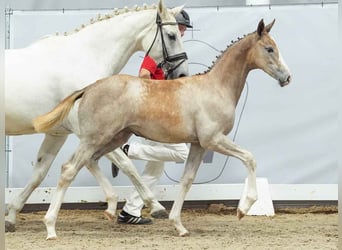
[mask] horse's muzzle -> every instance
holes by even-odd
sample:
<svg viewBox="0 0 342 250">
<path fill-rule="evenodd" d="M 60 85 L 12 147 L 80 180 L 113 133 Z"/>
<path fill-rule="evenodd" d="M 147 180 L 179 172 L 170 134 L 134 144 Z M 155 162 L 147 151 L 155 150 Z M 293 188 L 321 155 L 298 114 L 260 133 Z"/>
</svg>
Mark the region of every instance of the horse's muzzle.
<svg viewBox="0 0 342 250">
<path fill-rule="evenodd" d="M 288 85 L 291 81 L 292 80 L 290 74 L 286 79 L 285 81 L 279 81 L 280 86 L 283 87 Z"/>
</svg>

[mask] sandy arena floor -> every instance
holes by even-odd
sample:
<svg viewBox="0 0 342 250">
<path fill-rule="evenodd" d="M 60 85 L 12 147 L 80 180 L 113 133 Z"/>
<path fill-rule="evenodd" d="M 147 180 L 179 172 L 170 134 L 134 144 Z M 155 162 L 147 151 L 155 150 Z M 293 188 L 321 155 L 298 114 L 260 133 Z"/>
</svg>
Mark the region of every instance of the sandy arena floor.
<svg viewBox="0 0 342 250">
<path fill-rule="evenodd" d="M 65 250 L 74 249 L 94 250 L 99 249 L 169 249 L 242 249 L 265 250 L 286 249 L 293 250 L 298 249 L 302 250 L 306 249 L 311 250 L 337 249 L 338 235 L 338 220 L 337 207 L 316 207 L 296 209 L 287 209 L 277 210 L 275 217 L 255 216 L 247 216 L 240 221 L 235 217 L 235 208 L 220 206 L 215 208 L 190 210 L 184 209 L 182 215 L 183 224 L 190 232 L 190 237 L 178 237 L 175 230 L 168 220 L 155 220 L 153 225 L 124 225 L 105 220 L 101 210 L 61 210 L 56 227 L 58 239 L 50 241 L 45 240 L 46 236 L 45 226 L 42 221 L 45 212 L 20 213 L 18 216 L 17 231 L 13 233 L 6 233 L 6 249 L 26 250 L 61 249 Z"/>
</svg>

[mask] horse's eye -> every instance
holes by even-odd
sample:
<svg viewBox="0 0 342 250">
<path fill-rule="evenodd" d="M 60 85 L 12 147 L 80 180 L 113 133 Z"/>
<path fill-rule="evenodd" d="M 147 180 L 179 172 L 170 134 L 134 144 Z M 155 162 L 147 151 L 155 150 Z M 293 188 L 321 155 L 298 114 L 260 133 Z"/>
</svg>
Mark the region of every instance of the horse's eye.
<svg viewBox="0 0 342 250">
<path fill-rule="evenodd" d="M 267 47 L 265 48 L 268 53 L 273 53 L 274 51 L 272 47 Z"/>
<path fill-rule="evenodd" d="M 168 38 L 171 40 L 175 41 L 176 39 L 176 35 L 174 34 L 168 34 Z"/>
</svg>

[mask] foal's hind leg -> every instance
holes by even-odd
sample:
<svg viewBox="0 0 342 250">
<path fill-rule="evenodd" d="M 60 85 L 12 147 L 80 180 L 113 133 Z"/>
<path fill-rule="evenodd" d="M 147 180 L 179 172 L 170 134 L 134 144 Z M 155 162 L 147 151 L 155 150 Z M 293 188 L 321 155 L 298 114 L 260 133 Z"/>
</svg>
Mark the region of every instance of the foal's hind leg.
<svg viewBox="0 0 342 250">
<path fill-rule="evenodd" d="M 108 203 L 108 206 L 104 213 L 105 217 L 109 220 L 113 220 L 114 217 L 116 212 L 118 197 L 114 191 L 112 186 L 105 175 L 102 173 L 97 163 L 98 162 L 93 161 L 87 165 L 88 170 L 93 174 L 102 188 L 105 194 L 107 203 Z"/>
<path fill-rule="evenodd" d="M 67 163 L 63 164 L 60 178 L 57 185 L 56 192 L 53 196 L 48 210 L 44 218 L 44 222 L 46 226 L 47 230 L 47 239 L 56 239 L 57 237 L 55 227 L 56 222 L 57 218 L 65 193 L 71 182 L 75 177 L 79 171 L 89 160 L 93 154 L 93 151 L 88 150 L 85 146 L 81 143 L 76 152 Z"/>
<path fill-rule="evenodd" d="M 45 134 L 44 140 L 40 148 L 37 158 L 37 162 L 35 163 L 32 175 L 29 181 L 22 191 L 7 205 L 8 213 L 5 219 L 6 223 L 5 231 L 15 231 L 14 226 L 16 222 L 16 216 L 18 212 L 22 209 L 25 203 L 32 193 L 42 182 L 51 166 L 52 163 L 60 149 L 67 139 L 67 135 L 63 136 L 56 136 Z"/>
<path fill-rule="evenodd" d="M 154 195 L 144 182 L 142 180 L 141 176 L 140 176 L 132 162 L 121 149 L 117 149 L 105 155 L 109 160 L 113 162 L 121 169 L 124 174 L 126 174 L 133 184 L 140 195 L 146 206 L 151 208 L 154 211 L 159 211 L 164 209 L 164 208 L 156 199 Z"/>
</svg>

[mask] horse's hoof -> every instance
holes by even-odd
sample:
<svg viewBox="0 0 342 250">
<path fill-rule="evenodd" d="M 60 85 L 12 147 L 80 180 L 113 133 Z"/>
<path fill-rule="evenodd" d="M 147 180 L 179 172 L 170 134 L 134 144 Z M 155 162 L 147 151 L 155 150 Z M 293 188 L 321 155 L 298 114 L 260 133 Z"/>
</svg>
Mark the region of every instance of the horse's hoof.
<svg viewBox="0 0 342 250">
<path fill-rule="evenodd" d="M 158 211 L 152 212 L 151 215 L 153 218 L 158 219 L 168 219 L 169 217 L 169 215 L 166 210 L 160 210 Z"/>
<path fill-rule="evenodd" d="M 5 221 L 5 232 L 15 232 L 16 231 L 15 226 L 16 225 L 7 221 Z"/>
<path fill-rule="evenodd" d="M 245 214 L 246 213 L 242 212 L 243 211 L 238 208 L 237 211 L 237 216 L 240 221 L 245 215 Z"/>
<path fill-rule="evenodd" d="M 114 215 L 110 214 L 108 211 L 104 211 L 104 215 L 107 220 L 112 221 L 114 220 Z"/>
<path fill-rule="evenodd" d="M 179 233 L 179 236 L 182 237 L 186 237 L 190 235 L 191 234 L 187 231 L 186 231 L 182 233 Z"/>
<path fill-rule="evenodd" d="M 48 240 L 56 240 L 57 238 L 57 236 L 49 236 L 45 239 Z"/>
</svg>

